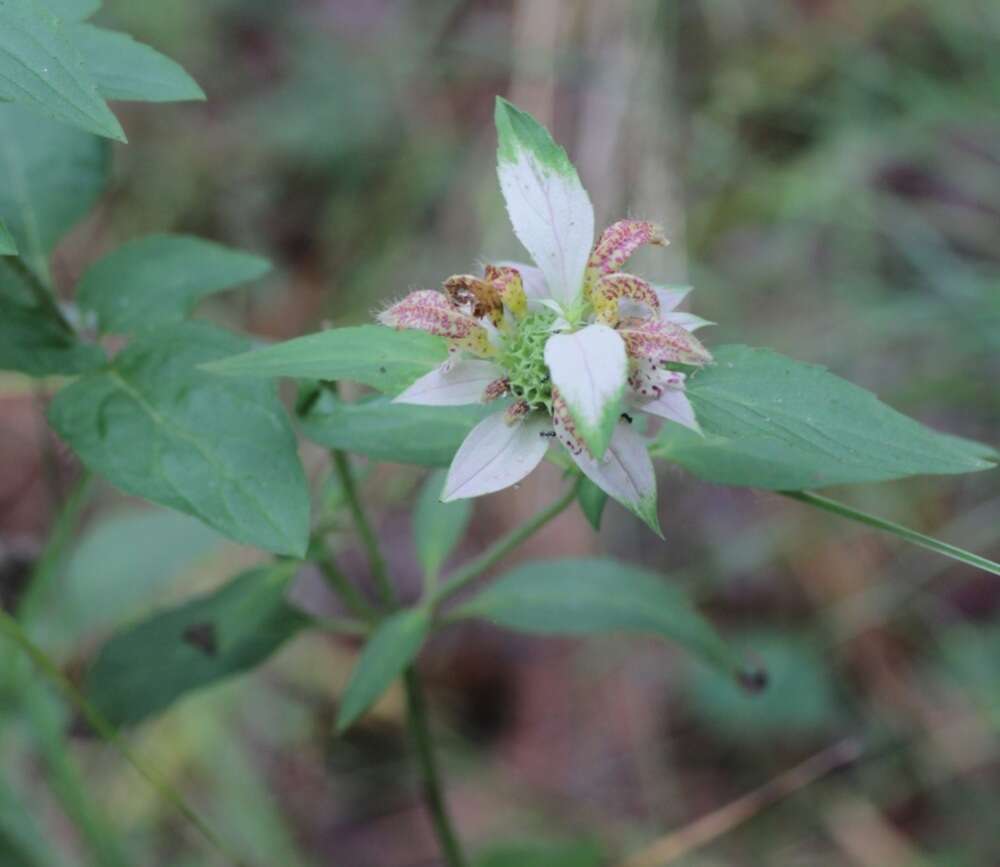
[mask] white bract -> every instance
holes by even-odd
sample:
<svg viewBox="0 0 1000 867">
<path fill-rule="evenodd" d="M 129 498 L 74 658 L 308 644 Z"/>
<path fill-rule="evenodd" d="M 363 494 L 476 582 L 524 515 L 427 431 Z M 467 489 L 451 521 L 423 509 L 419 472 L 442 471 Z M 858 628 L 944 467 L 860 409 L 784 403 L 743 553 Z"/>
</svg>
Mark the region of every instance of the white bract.
<svg viewBox="0 0 1000 867">
<path fill-rule="evenodd" d="M 450 358 L 395 398 L 396 402 L 445 406 L 505 400 L 505 406 L 474 427 L 455 455 L 444 487 L 443 500 L 485 495 L 519 482 L 544 458 L 550 442 L 559 441 L 587 477 L 658 531 L 655 476 L 644 438 L 632 425 L 634 409 L 699 431 L 694 411 L 684 392 L 686 373 L 711 361 L 711 355 L 691 332 L 712 323 L 676 309 L 690 290 L 655 286 L 620 269 L 639 246 L 667 243 L 659 227 L 647 221 L 625 220 L 612 224 L 594 244 L 594 217 L 590 200 L 566 154 L 532 117 L 499 98 L 496 111 L 499 180 L 514 231 L 537 265 L 506 263 L 486 266 L 483 276 L 457 275 L 443 282 L 443 291 L 417 290 L 382 312 L 378 319 L 388 327 L 420 329 L 447 339 Z"/>
</svg>

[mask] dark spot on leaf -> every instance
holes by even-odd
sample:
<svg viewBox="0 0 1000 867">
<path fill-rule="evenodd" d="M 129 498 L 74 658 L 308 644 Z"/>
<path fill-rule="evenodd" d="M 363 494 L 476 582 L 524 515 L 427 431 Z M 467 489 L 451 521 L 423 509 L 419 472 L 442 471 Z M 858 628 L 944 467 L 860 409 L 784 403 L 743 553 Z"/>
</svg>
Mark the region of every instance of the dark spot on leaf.
<svg viewBox="0 0 1000 867">
<path fill-rule="evenodd" d="M 386 374 L 388 369 L 384 366 L 380 366 L 378 371 L 382 374 Z"/>
<path fill-rule="evenodd" d="M 767 686 L 769 681 L 769 677 L 767 671 L 762 668 L 745 668 L 738 672 L 737 676 L 737 680 L 741 687 L 748 692 L 754 694 L 762 692 Z"/>
<path fill-rule="evenodd" d="M 215 625 L 210 622 L 191 625 L 185 629 L 182 636 L 184 641 L 200 650 L 207 656 L 216 656 L 218 651 L 217 632 Z"/>
</svg>

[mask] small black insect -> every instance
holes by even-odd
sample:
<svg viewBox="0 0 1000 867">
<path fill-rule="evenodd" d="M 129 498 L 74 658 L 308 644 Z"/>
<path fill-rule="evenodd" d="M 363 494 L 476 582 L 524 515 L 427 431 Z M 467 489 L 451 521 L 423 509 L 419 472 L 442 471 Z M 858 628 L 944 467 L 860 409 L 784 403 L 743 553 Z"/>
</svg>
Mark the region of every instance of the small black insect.
<svg viewBox="0 0 1000 867">
<path fill-rule="evenodd" d="M 622 413 L 621 418 L 629 424 L 633 424 L 633 418 L 627 413 Z"/>
<path fill-rule="evenodd" d="M 556 433 L 553 431 L 542 431 L 539 435 L 544 438 L 552 438 L 556 437 Z"/>
</svg>

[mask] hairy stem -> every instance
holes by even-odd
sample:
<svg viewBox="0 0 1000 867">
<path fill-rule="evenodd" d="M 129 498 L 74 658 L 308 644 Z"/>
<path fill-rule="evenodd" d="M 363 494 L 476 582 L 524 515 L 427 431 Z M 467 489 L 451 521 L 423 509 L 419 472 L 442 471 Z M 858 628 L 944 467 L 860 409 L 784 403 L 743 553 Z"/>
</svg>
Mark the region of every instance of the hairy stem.
<svg viewBox="0 0 1000 867">
<path fill-rule="evenodd" d="M 908 542 L 1000 577 L 1000 564 L 986 558 L 887 520 L 856 509 L 838 501 L 809 492 L 780 492 L 784 496 L 804 503 L 811 506 L 894 535 Z"/>
<path fill-rule="evenodd" d="M 430 731 L 426 702 L 422 684 L 416 669 L 411 666 L 405 671 L 404 680 L 407 702 L 409 732 L 416 751 L 422 778 L 424 799 L 448 867 L 465 867 L 466 861 L 460 844 L 451 822 L 445 802 Z"/>
<path fill-rule="evenodd" d="M 562 496 L 540 512 L 496 542 L 481 555 L 460 568 L 434 591 L 430 599 L 432 607 L 437 606 L 462 589 L 512 551 L 565 510 L 575 500 L 582 477 L 578 477 Z"/>
<path fill-rule="evenodd" d="M 347 454 L 341 450 L 333 450 L 332 454 L 334 467 L 343 489 L 357 531 L 365 548 L 370 568 L 383 601 L 388 606 L 394 606 L 397 600 L 396 593 L 388 574 L 387 567 L 376 536 L 359 496 Z"/>
</svg>

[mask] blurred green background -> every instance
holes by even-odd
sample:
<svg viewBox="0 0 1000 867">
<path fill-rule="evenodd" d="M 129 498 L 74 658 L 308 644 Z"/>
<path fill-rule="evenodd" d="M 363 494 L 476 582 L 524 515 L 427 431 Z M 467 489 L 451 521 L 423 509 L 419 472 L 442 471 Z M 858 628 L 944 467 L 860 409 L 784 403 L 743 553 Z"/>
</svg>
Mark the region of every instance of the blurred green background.
<svg viewBox="0 0 1000 867">
<path fill-rule="evenodd" d="M 131 144 L 117 147 L 111 192 L 56 253 L 54 275 L 65 292 L 87 264 L 125 239 L 155 231 L 188 231 L 272 257 L 277 271 L 254 289 L 209 302 L 203 315 L 262 336 L 283 339 L 333 324 L 365 322 L 384 301 L 494 258 L 523 257 L 508 227 L 494 172 L 493 95 L 501 93 L 548 124 L 576 161 L 601 225 L 627 215 L 663 222 L 672 247 L 642 253 L 635 270 L 659 280 L 694 284 L 693 311 L 716 322 L 707 342 L 747 342 L 828 367 L 931 426 L 996 444 L 1000 418 L 1000 5 L 990 0 L 675 0 L 610 3 L 599 0 L 322 0 L 106 1 L 97 22 L 129 32 L 183 63 L 209 94 L 206 104 L 116 107 Z M 1000 863 L 1000 581 L 771 495 L 708 486 L 664 466 L 660 479 L 665 545 L 612 505 L 597 539 L 579 514 L 564 516 L 529 545 L 526 556 L 603 552 L 652 566 L 690 589 L 719 626 L 768 665 L 770 688 L 750 697 L 655 641 L 538 641 L 475 625 L 444 633 L 422 658 L 442 735 L 451 803 L 463 836 L 487 867 L 614 865 L 659 839 L 655 864 L 989 867 Z M 355 648 L 313 634 L 295 641 L 256 673 L 191 697 L 127 735 L 132 748 L 188 795 L 204 818 L 252 864 L 401 867 L 438 864 L 408 755 L 396 692 L 344 739 L 332 735 L 336 706 Z M 110 747 L 90 737 L 48 688 L 39 684 L 0 723 L 0 865 L 214 865 L 224 863 Z M 36 636 L 76 678 L 114 627 L 222 581 L 255 557 L 182 516 L 142 506 L 102 487 L 82 511 L 78 543 L 36 625 Z M 41 422 L 45 397 L 16 375 L 0 377 L 0 599 L 9 604 L 30 571 L 77 468 Z M 852 503 L 993 557 L 1000 555 L 1000 493 L 994 473 L 896 482 L 835 493 Z M 398 573 L 416 583 L 409 532 L 417 470 L 384 464 L 365 478 Z M 724 815 L 670 836 L 829 746 L 847 742 L 864 750 L 850 769 L 814 781 L 791 779 L 795 793 L 771 807 L 765 789 L 729 826 Z M 465 557 L 547 501 L 555 475 L 542 473 L 517 489 L 479 501 Z M 296 594 L 319 611 L 330 604 L 314 575 L 302 574 Z M 347 532 L 334 535 L 348 572 L 365 577 Z M 304 446 L 306 468 L 321 473 L 323 453 Z M 7 647 L 0 663 L 30 679 Z"/>
</svg>

